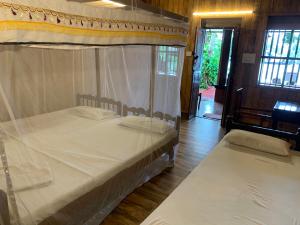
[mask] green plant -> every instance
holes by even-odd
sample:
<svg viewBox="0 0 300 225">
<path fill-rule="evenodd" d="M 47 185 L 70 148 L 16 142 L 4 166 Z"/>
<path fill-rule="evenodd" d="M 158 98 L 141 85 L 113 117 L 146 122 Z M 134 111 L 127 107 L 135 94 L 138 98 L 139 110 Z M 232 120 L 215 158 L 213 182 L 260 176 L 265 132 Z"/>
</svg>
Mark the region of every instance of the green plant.
<svg viewBox="0 0 300 225">
<path fill-rule="evenodd" d="M 222 36 L 216 32 L 207 31 L 206 36 L 206 38 L 203 51 L 202 60 L 201 76 L 200 83 L 200 88 L 202 89 L 206 89 L 210 86 L 216 84 L 218 76 L 219 66 L 220 56 L 221 52 Z"/>
</svg>

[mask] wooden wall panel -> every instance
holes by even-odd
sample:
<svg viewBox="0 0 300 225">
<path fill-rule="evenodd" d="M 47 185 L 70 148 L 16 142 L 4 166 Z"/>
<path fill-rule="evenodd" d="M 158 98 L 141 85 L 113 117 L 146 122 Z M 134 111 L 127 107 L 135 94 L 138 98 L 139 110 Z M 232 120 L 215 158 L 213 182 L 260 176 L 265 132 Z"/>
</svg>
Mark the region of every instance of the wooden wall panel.
<svg viewBox="0 0 300 225">
<path fill-rule="evenodd" d="M 190 17 L 190 25 L 187 50 L 193 51 L 195 42 L 195 32 L 201 21 L 199 17 L 193 17 L 192 14 L 195 11 L 225 11 L 254 9 L 255 14 L 250 16 L 242 17 L 242 21 L 237 58 L 237 62 L 234 77 L 234 88 L 244 87 L 247 91 L 244 105 L 251 108 L 267 109 L 271 109 L 277 99 L 295 101 L 300 102 L 300 91 L 277 88 L 259 87 L 257 84 L 258 72 L 264 32 L 267 22 L 268 15 L 276 14 L 280 15 L 295 14 L 300 15 L 300 0 L 143 0 L 146 2 L 155 6 L 186 16 Z M 192 67 L 193 61 L 192 57 L 185 57 L 185 61 L 183 74 L 181 91 L 182 103 L 182 111 L 188 114 L 190 97 L 192 77 Z M 252 53 L 256 53 L 257 59 L 255 64 L 242 64 L 241 61 L 243 52 Z"/>
</svg>

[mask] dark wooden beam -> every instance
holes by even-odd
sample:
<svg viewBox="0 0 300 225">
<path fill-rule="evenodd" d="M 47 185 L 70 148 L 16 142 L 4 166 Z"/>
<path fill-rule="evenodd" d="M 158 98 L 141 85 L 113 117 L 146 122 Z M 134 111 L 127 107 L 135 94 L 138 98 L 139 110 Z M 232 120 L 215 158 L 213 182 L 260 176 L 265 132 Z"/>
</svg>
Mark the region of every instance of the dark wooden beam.
<svg viewBox="0 0 300 225">
<path fill-rule="evenodd" d="M 132 0 L 112 0 L 115 2 L 120 3 L 126 5 L 125 9 L 129 9 L 128 10 L 132 9 L 132 7 L 150 12 L 157 15 L 181 22 L 188 23 L 189 21 L 188 17 L 182 16 L 172 12 L 162 9 L 146 3 L 140 0 L 136 0 L 134 1 L 134 5 L 132 5 Z M 69 0 L 67 1 L 83 2 L 81 3 L 94 2 L 98 0 L 96 0 Z"/>
</svg>

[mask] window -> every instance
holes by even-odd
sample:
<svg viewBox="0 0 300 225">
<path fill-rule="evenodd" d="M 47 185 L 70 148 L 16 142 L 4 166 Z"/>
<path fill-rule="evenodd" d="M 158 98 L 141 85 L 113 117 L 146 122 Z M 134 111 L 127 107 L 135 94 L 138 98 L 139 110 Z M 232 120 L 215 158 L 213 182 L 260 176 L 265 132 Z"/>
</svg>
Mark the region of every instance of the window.
<svg viewBox="0 0 300 225">
<path fill-rule="evenodd" d="M 299 89 L 300 87 L 300 29 L 267 29 L 265 37 L 265 41 L 260 66 L 259 79 L 258 81 L 259 85 L 272 86 L 276 87 L 291 88 Z"/>
<path fill-rule="evenodd" d="M 178 48 L 174 47 L 164 46 L 159 46 L 157 52 L 157 74 L 160 75 L 176 76 L 178 72 L 178 68 L 179 52 Z"/>
</svg>

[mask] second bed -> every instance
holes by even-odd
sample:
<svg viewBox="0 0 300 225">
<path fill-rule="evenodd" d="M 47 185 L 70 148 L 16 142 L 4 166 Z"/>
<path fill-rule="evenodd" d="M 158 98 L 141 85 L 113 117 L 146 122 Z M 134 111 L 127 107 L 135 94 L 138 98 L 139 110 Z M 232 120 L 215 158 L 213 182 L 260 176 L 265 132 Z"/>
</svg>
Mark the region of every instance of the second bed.
<svg viewBox="0 0 300 225">
<path fill-rule="evenodd" d="M 173 193 L 141 224 L 144 225 L 254 225 L 300 225 L 300 156 L 298 152 L 291 151 L 288 155 L 277 155 L 281 150 L 286 151 L 284 149 L 287 144 L 268 136 L 259 134 L 249 133 L 242 131 L 233 131 L 241 134 L 235 135 L 230 134 L 223 139 L 206 159 L 204 159 Z M 274 147 L 268 149 L 268 145 Z"/>
</svg>

